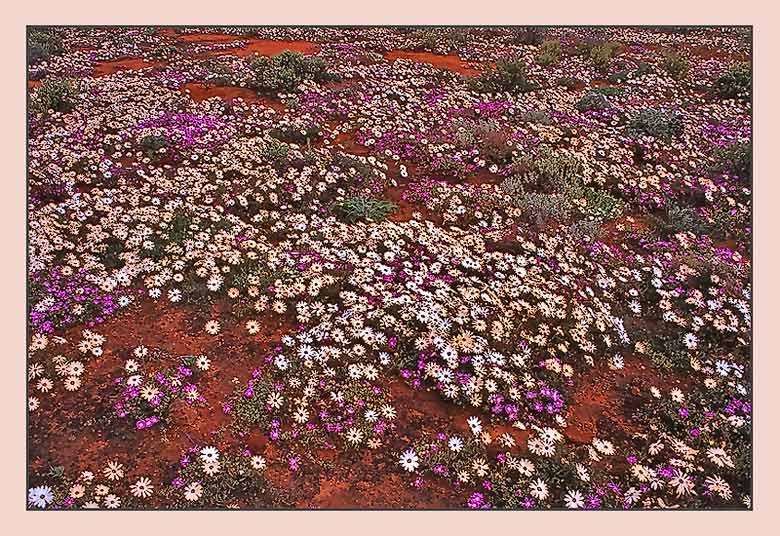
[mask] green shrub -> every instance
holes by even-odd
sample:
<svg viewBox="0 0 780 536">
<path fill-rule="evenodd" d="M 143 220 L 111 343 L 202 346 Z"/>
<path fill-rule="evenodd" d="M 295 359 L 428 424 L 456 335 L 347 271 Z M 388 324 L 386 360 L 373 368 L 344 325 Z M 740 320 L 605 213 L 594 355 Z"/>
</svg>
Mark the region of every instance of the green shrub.
<svg viewBox="0 0 780 536">
<path fill-rule="evenodd" d="M 600 111 L 608 109 L 612 106 L 610 102 L 602 92 L 589 91 L 577 102 L 576 107 L 580 112 L 591 111 Z"/>
<path fill-rule="evenodd" d="M 670 51 L 665 54 L 662 62 L 662 66 L 669 74 L 673 78 L 678 80 L 684 77 L 687 73 L 689 69 L 689 64 L 686 58 L 685 58 L 676 51 Z"/>
<path fill-rule="evenodd" d="M 50 57 L 61 54 L 64 50 L 61 38 L 50 29 L 31 29 L 28 35 L 28 41 L 27 54 L 28 64 L 33 65 L 43 61 L 47 61 Z"/>
<path fill-rule="evenodd" d="M 568 226 L 566 233 L 573 238 L 577 240 L 598 240 L 602 235 L 601 222 L 597 220 L 583 219 Z"/>
<path fill-rule="evenodd" d="M 516 158 L 513 162 L 513 168 L 516 174 L 528 174 L 529 171 L 535 173 L 544 182 L 551 184 L 556 191 L 564 193 L 572 184 L 576 184 L 582 168 L 580 160 L 557 151 L 546 145 L 542 145 L 535 153 L 525 153 Z M 530 174 L 527 179 L 532 179 L 534 174 Z"/>
<path fill-rule="evenodd" d="M 600 221 L 619 217 L 623 213 L 624 207 L 624 203 L 619 199 L 606 192 L 590 187 L 586 187 L 579 190 L 587 203 L 582 210 L 584 215 Z"/>
<path fill-rule="evenodd" d="M 732 66 L 714 82 L 712 89 L 713 93 L 723 98 L 733 99 L 737 98 L 746 99 L 750 99 L 752 79 L 752 69 L 749 62 L 740 62 Z"/>
<path fill-rule="evenodd" d="M 542 225 L 554 222 L 563 222 L 571 219 L 572 207 L 570 200 L 566 196 L 558 194 L 548 194 L 532 192 L 515 197 L 515 201 L 517 205 L 527 217 L 538 225 Z"/>
<path fill-rule="evenodd" d="M 570 90 L 576 89 L 578 85 L 582 84 L 582 81 L 574 77 L 559 77 L 556 82 L 558 86 L 562 86 Z"/>
<path fill-rule="evenodd" d="M 525 63 L 519 58 L 499 60 L 495 67 L 491 67 L 485 70 L 473 83 L 474 88 L 478 91 L 485 93 L 497 93 L 506 92 L 516 94 L 530 91 L 534 88 L 533 84 L 529 81 Z"/>
<path fill-rule="evenodd" d="M 680 116 L 676 113 L 672 113 L 650 108 L 651 109 L 644 109 L 637 113 L 628 126 L 628 133 L 636 137 L 644 135 L 649 135 L 663 140 L 668 142 L 683 133 L 683 124 Z"/>
<path fill-rule="evenodd" d="M 714 151 L 713 156 L 716 161 L 710 171 L 716 173 L 726 173 L 737 176 L 741 178 L 748 179 L 752 176 L 752 143 L 737 143 L 727 147 L 718 148 Z"/>
<path fill-rule="evenodd" d="M 538 52 L 536 59 L 539 64 L 540 65 L 545 67 L 557 64 L 559 61 L 561 53 L 561 44 L 559 40 L 548 40 L 543 42 Z"/>
<path fill-rule="evenodd" d="M 622 95 L 626 92 L 624 88 L 616 87 L 604 86 L 606 87 L 600 87 L 592 89 L 593 92 L 606 96 L 617 96 Z"/>
<path fill-rule="evenodd" d="M 303 81 L 311 81 L 322 82 L 336 79 L 336 77 L 328 71 L 327 64 L 324 59 L 316 57 L 310 57 L 300 53 L 287 50 L 274 57 L 260 57 L 254 60 L 250 64 L 252 75 L 249 86 L 259 92 L 264 93 L 287 91 L 294 91 Z"/>
<path fill-rule="evenodd" d="M 645 62 L 641 62 L 637 67 L 632 76 L 635 78 L 640 78 L 644 76 L 653 72 L 653 66 Z"/>
<path fill-rule="evenodd" d="M 280 161 L 287 157 L 289 150 L 289 145 L 274 138 L 266 140 L 261 152 L 263 158 L 272 163 Z"/>
<path fill-rule="evenodd" d="M 665 216 L 658 225 L 658 230 L 666 237 L 682 232 L 690 232 L 698 235 L 708 233 L 708 228 L 701 214 L 694 207 L 681 207 L 676 204 L 670 204 L 667 208 Z"/>
<path fill-rule="evenodd" d="M 609 68 L 612 59 L 620 47 L 620 43 L 608 42 L 593 47 L 590 51 L 590 58 L 595 67 L 600 70 L 605 71 Z"/>
<path fill-rule="evenodd" d="M 170 142 L 165 135 L 148 135 L 141 139 L 140 145 L 147 157 L 151 158 L 157 155 L 158 151 L 163 148 L 168 147 Z"/>
<path fill-rule="evenodd" d="M 542 110 L 535 110 L 524 112 L 521 116 L 521 121 L 531 123 L 536 123 L 544 125 L 551 125 L 553 121 L 547 112 Z"/>
<path fill-rule="evenodd" d="M 46 79 L 37 90 L 31 102 L 31 110 L 35 112 L 47 114 L 50 110 L 64 113 L 70 111 L 74 105 L 74 99 L 78 93 L 77 83 L 73 80 L 65 79 Z"/>
<path fill-rule="evenodd" d="M 394 203 L 383 200 L 378 200 L 361 196 L 348 198 L 337 206 L 340 214 L 344 216 L 348 222 L 353 222 L 362 219 L 373 221 L 378 221 L 386 218 L 388 214 L 398 208 Z"/>
</svg>

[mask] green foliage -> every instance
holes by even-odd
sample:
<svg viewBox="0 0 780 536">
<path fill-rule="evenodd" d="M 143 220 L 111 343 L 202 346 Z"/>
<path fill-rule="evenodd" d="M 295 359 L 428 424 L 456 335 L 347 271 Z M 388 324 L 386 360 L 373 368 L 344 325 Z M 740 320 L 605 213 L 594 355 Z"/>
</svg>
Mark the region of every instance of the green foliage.
<svg viewBox="0 0 780 536">
<path fill-rule="evenodd" d="M 606 96 L 619 96 L 625 94 L 625 88 L 615 87 L 606 86 L 602 87 L 595 88 L 591 90 L 592 92 Z"/>
<path fill-rule="evenodd" d="M 628 125 L 628 133 L 635 137 L 646 135 L 652 136 L 668 142 L 683 133 L 683 124 L 681 118 L 678 114 L 650 108 L 638 112 Z"/>
<path fill-rule="evenodd" d="M 564 191 L 572 184 L 576 182 L 582 168 L 580 161 L 576 158 L 555 150 L 544 144 L 533 154 L 525 154 L 515 160 L 514 165 L 520 168 L 526 167 L 532 169 L 540 175 L 541 179 L 549 183 L 558 191 Z"/>
<path fill-rule="evenodd" d="M 600 70 L 605 71 L 609 68 L 612 59 L 616 54 L 620 47 L 620 44 L 615 42 L 607 42 L 594 46 L 590 51 L 590 58 L 595 67 Z"/>
<path fill-rule="evenodd" d="M 253 75 L 248 86 L 262 93 L 273 93 L 282 91 L 286 92 L 295 90 L 302 82 L 307 81 L 323 82 L 336 79 L 335 75 L 329 72 L 327 64 L 323 58 L 307 56 L 301 53 L 286 50 L 274 57 L 260 57 L 249 63 Z"/>
<path fill-rule="evenodd" d="M 359 219 L 365 219 L 371 221 L 377 221 L 386 218 L 388 214 L 396 209 L 396 205 L 391 202 L 383 200 L 378 200 L 361 196 L 349 198 L 337 205 L 339 213 L 344 216 L 347 221 L 353 222 Z"/>
<path fill-rule="evenodd" d="M 585 187 L 580 191 L 587 203 L 581 210 L 585 216 L 601 221 L 616 218 L 623 214 L 624 207 L 624 203 L 619 199 L 606 192 L 590 187 Z"/>
<path fill-rule="evenodd" d="M 556 82 L 558 86 L 562 86 L 570 90 L 576 89 L 578 85 L 582 84 L 582 81 L 574 77 L 570 77 L 566 76 L 567 77 L 562 77 L 558 78 Z"/>
<path fill-rule="evenodd" d="M 420 48 L 433 52 L 440 51 L 448 52 L 456 50 L 466 44 L 469 39 L 471 30 L 468 28 L 423 28 L 415 31 L 414 36 L 419 44 Z"/>
<path fill-rule="evenodd" d="M 141 148 L 147 157 L 151 158 L 157 155 L 158 151 L 163 148 L 168 147 L 170 143 L 166 136 L 162 135 L 147 135 L 142 138 L 140 144 Z"/>
<path fill-rule="evenodd" d="M 545 67 L 557 64 L 559 62 L 561 53 L 561 44 L 559 40 L 545 40 L 542 44 L 536 57 L 538 64 Z"/>
<path fill-rule="evenodd" d="M 32 99 L 30 107 L 33 112 L 46 114 L 50 111 L 66 113 L 72 109 L 74 105 L 74 100 L 78 93 L 78 89 L 76 81 L 68 79 L 52 78 L 45 80 L 37 90 Z"/>
<path fill-rule="evenodd" d="M 733 65 L 714 82 L 712 89 L 713 93 L 723 98 L 732 99 L 740 98 L 745 100 L 750 99 L 752 82 L 752 70 L 750 62 L 741 62 Z"/>
<path fill-rule="evenodd" d="M 561 222 L 569 220 L 573 211 L 572 205 L 570 201 L 565 195 L 557 194 L 547 194 L 532 192 L 515 197 L 517 205 L 527 217 L 539 225 L 543 225 L 552 222 Z"/>
<path fill-rule="evenodd" d="M 61 38 L 53 31 L 49 29 L 31 29 L 28 35 L 27 60 L 30 65 L 34 65 L 43 61 L 47 61 L 50 57 L 61 54 L 64 50 Z"/>
<path fill-rule="evenodd" d="M 666 237 L 682 232 L 690 232 L 697 235 L 700 235 L 708 232 L 708 228 L 701 214 L 693 207 L 681 207 L 676 204 L 671 204 L 667 207 L 665 219 L 660 222 L 658 228 L 661 233 Z"/>
<path fill-rule="evenodd" d="M 124 251 L 124 245 L 122 241 L 113 237 L 109 237 L 105 242 L 105 248 L 103 252 L 101 262 L 108 271 L 121 268 L 126 263 L 119 257 Z"/>
<path fill-rule="evenodd" d="M 678 80 L 684 77 L 687 73 L 689 69 L 689 65 L 688 60 L 681 55 L 678 51 L 670 51 L 665 54 L 662 62 L 662 66 L 669 74 L 674 79 Z"/>
<path fill-rule="evenodd" d="M 261 152 L 263 158 L 272 163 L 280 161 L 286 158 L 289 152 L 289 145 L 275 138 L 271 138 L 266 140 Z"/>
<path fill-rule="evenodd" d="M 527 92 L 533 90 L 534 86 L 528 78 L 526 65 L 521 59 L 517 58 L 498 60 L 495 67 L 491 67 L 487 69 L 475 80 L 472 83 L 475 90 L 484 93 L 500 93 L 505 92 L 516 94 Z"/>
<path fill-rule="evenodd" d="M 641 62 L 637 67 L 632 76 L 635 78 L 640 78 L 644 76 L 653 72 L 653 66 L 645 62 Z"/>
<path fill-rule="evenodd" d="M 612 106 L 610 102 L 602 92 L 593 91 L 589 91 L 577 102 L 576 107 L 580 112 L 591 111 L 600 111 L 608 109 Z"/>
<path fill-rule="evenodd" d="M 543 124 L 544 125 L 551 125 L 553 121 L 547 112 L 542 110 L 534 110 L 522 113 L 521 119 L 523 122 Z"/>
<path fill-rule="evenodd" d="M 715 164 L 711 167 L 710 171 L 716 173 L 726 173 L 737 176 L 744 179 L 750 179 L 752 175 L 752 143 L 736 143 L 727 147 L 719 147 L 714 151 L 713 156 L 715 160 Z"/>
</svg>

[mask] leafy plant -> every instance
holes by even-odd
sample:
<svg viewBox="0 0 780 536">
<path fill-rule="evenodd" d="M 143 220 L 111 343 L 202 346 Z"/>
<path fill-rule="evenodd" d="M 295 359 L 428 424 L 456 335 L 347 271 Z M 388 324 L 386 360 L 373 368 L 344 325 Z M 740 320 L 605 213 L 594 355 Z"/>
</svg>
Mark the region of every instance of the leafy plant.
<svg viewBox="0 0 780 536">
<path fill-rule="evenodd" d="M 589 111 L 602 111 L 611 108 L 612 105 L 603 93 L 594 91 L 589 91 L 576 103 L 576 108 L 582 112 Z"/>
<path fill-rule="evenodd" d="M 248 86 L 262 93 L 270 93 L 282 91 L 294 91 L 303 81 L 314 81 L 319 82 L 333 80 L 338 77 L 328 71 L 327 64 L 323 58 L 307 56 L 301 53 L 286 50 L 274 57 L 260 57 L 254 60 L 249 64 L 253 75 Z"/>
<path fill-rule="evenodd" d="M 686 58 L 681 55 L 678 51 L 670 51 L 665 54 L 662 62 L 662 66 L 669 74 L 673 78 L 678 80 L 684 77 L 687 73 L 689 69 L 689 64 Z"/>
<path fill-rule="evenodd" d="M 561 52 L 561 44 L 559 40 L 547 40 L 542 43 L 539 49 L 536 59 L 539 64 L 540 65 L 545 67 L 559 63 Z"/>
<path fill-rule="evenodd" d="M 681 118 L 678 114 L 650 108 L 639 111 L 631 121 L 628 126 L 628 133 L 636 137 L 644 135 L 652 136 L 668 142 L 673 138 L 682 134 L 683 130 L 683 124 Z"/>
<path fill-rule="evenodd" d="M 751 93 L 752 77 L 752 69 L 749 62 L 740 62 L 729 67 L 727 71 L 720 76 L 714 83 L 712 89 L 713 93 L 723 98 L 732 99 L 749 99 Z"/>
<path fill-rule="evenodd" d="M 620 44 L 615 42 L 607 42 L 594 46 L 590 51 L 590 58 L 595 67 L 600 70 L 605 71 L 609 68 L 612 59 L 616 54 L 620 47 Z"/>
<path fill-rule="evenodd" d="M 269 138 L 265 143 L 261 151 L 261 154 L 264 159 L 272 163 L 280 161 L 286 158 L 289 152 L 289 145 L 275 138 Z"/>
<path fill-rule="evenodd" d="M 50 57 L 61 54 L 64 50 L 63 44 L 61 39 L 53 30 L 47 29 L 31 29 L 28 35 L 27 60 L 30 65 L 34 65 L 43 61 L 47 61 Z"/>
<path fill-rule="evenodd" d="M 527 92 L 533 90 L 534 86 L 528 78 L 526 65 L 521 59 L 517 58 L 498 60 L 495 67 L 490 67 L 484 71 L 473 83 L 474 89 L 480 92 L 487 93 L 499 93 L 506 92 L 515 94 Z"/>
<path fill-rule="evenodd" d="M 735 175 L 741 178 L 748 179 L 752 176 L 752 143 L 736 143 L 727 147 L 719 147 L 714 151 L 713 156 L 716 162 L 709 171 L 716 173 L 726 173 Z"/>
<path fill-rule="evenodd" d="M 583 214 L 597 220 L 604 220 L 617 218 L 623 213 L 624 207 L 624 203 L 619 199 L 606 192 L 590 187 L 586 187 L 581 190 L 582 198 L 583 196 L 587 204 L 582 209 Z"/>
<path fill-rule="evenodd" d="M 538 225 L 542 225 L 551 222 L 562 222 L 570 219 L 572 212 L 572 204 L 566 196 L 559 194 L 547 194 L 533 192 L 526 193 L 516 198 L 516 203 L 523 213 Z"/>
<path fill-rule="evenodd" d="M 388 214 L 395 210 L 397 207 L 394 203 L 383 200 L 378 200 L 361 196 L 349 198 L 337 205 L 339 211 L 348 221 L 353 222 L 359 219 L 364 219 L 372 221 L 377 221 L 386 218 Z"/>
<path fill-rule="evenodd" d="M 147 135 L 142 138 L 140 144 L 142 150 L 143 150 L 147 157 L 152 157 L 157 155 L 159 150 L 169 146 L 169 141 L 165 135 Z"/>
<path fill-rule="evenodd" d="M 51 111 L 65 113 L 71 110 L 74 105 L 74 100 L 78 92 L 77 85 L 75 81 L 69 79 L 53 78 L 45 80 L 37 90 L 32 100 L 30 107 L 32 111 L 45 114 Z"/>
</svg>

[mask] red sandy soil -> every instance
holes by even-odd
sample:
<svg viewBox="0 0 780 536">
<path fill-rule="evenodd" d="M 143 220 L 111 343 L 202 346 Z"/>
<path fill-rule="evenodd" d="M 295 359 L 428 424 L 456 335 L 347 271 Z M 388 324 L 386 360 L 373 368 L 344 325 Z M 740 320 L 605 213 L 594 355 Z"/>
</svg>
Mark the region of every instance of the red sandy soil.
<svg viewBox="0 0 780 536">
<path fill-rule="evenodd" d="M 236 43 L 234 48 L 216 50 L 205 53 L 206 56 L 221 55 L 227 54 L 239 57 L 250 56 L 256 54 L 266 56 L 274 56 L 286 50 L 308 54 L 313 54 L 319 51 L 319 45 L 306 41 L 293 41 L 271 40 L 224 34 L 186 34 L 182 35 L 176 35 L 176 39 L 183 42 L 206 44 L 213 44 Z M 245 46 L 240 45 L 245 42 Z"/>
<path fill-rule="evenodd" d="M 416 52 L 400 50 L 394 50 L 385 54 L 384 57 L 391 61 L 398 59 L 406 59 L 421 63 L 427 63 L 439 68 L 458 73 L 467 76 L 478 76 L 480 71 L 469 66 L 469 64 L 455 55 L 439 55 L 426 52 Z"/>
<path fill-rule="evenodd" d="M 123 59 L 97 62 L 95 67 L 93 76 L 98 77 L 109 75 L 125 70 L 138 70 L 163 65 L 162 63 L 145 61 L 140 58 L 125 58 Z"/>
<path fill-rule="evenodd" d="M 237 99 L 242 99 L 245 103 L 250 104 L 258 103 L 271 108 L 281 113 L 285 110 L 285 106 L 277 99 L 260 95 L 251 89 L 232 86 L 219 86 L 210 84 L 196 83 L 187 83 L 181 87 L 181 92 L 188 92 L 190 96 L 194 101 L 199 102 L 209 98 L 218 97 L 227 102 Z"/>
<path fill-rule="evenodd" d="M 580 376 L 576 384 L 567 418 L 569 424 L 564 433 L 567 438 L 576 443 L 586 444 L 591 442 L 596 436 L 627 440 L 634 434 L 644 432 L 632 421 L 631 413 L 643 403 L 642 396 L 647 396 L 650 386 L 663 384 L 680 388 L 684 392 L 688 390 L 686 380 L 671 372 L 666 373 L 670 378 L 661 379 L 664 373 L 636 356 L 626 357 L 623 370 L 611 370 L 605 366 L 593 369 Z"/>
</svg>

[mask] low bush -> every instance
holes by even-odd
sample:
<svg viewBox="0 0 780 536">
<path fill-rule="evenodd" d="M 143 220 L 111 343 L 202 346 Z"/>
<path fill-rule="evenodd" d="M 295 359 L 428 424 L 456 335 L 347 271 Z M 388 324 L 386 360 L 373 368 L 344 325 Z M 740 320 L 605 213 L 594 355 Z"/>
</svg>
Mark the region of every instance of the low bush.
<svg viewBox="0 0 780 536">
<path fill-rule="evenodd" d="M 597 69 L 604 71 L 608 70 L 612 59 L 616 54 L 620 47 L 620 43 L 610 42 L 606 42 L 595 46 L 590 49 L 589 55 L 592 62 Z"/>
<path fill-rule="evenodd" d="M 577 102 L 576 107 L 580 112 L 593 111 L 602 111 L 611 108 L 612 105 L 603 93 L 594 91 L 589 91 Z"/>
<path fill-rule="evenodd" d="M 383 200 L 378 200 L 361 196 L 349 198 L 337 205 L 338 211 L 347 221 L 352 222 L 362 219 L 373 221 L 378 221 L 384 219 L 393 211 L 397 208 L 395 204 L 391 202 Z"/>
<path fill-rule="evenodd" d="M 561 44 L 559 40 L 548 40 L 543 42 L 539 49 L 536 59 L 538 64 L 545 67 L 557 64 L 559 62 L 561 53 Z"/>
<path fill-rule="evenodd" d="M 750 179 L 752 175 L 752 143 L 737 143 L 727 147 L 719 147 L 713 153 L 714 163 L 709 170 L 714 173 L 725 173 L 737 176 L 744 179 Z"/>
<path fill-rule="evenodd" d="M 663 68 L 666 70 L 671 77 L 677 80 L 682 79 L 687 73 L 689 69 L 689 65 L 688 60 L 676 51 L 670 51 L 665 54 L 661 63 Z"/>
<path fill-rule="evenodd" d="M 50 57 L 61 54 L 64 50 L 61 38 L 57 34 L 50 30 L 46 29 L 31 29 L 28 35 L 28 41 L 27 54 L 28 64 L 34 65 L 43 61 L 47 61 Z"/>
<path fill-rule="evenodd" d="M 301 53 L 289 51 L 285 51 L 274 57 L 260 57 L 250 62 L 250 68 L 253 74 L 249 84 L 251 88 L 261 93 L 268 93 L 292 91 L 305 81 L 321 82 L 335 80 L 336 76 L 328 71 L 327 64 L 323 58 L 307 56 Z"/>
<path fill-rule="evenodd" d="M 158 156 L 160 149 L 168 147 L 170 143 L 166 136 L 162 135 L 148 135 L 141 139 L 140 146 L 146 156 L 150 158 Z"/>
<path fill-rule="evenodd" d="M 628 126 L 628 133 L 635 137 L 646 135 L 652 136 L 667 142 L 682 134 L 683 130 L 683 124 L 680 116 L 675 113 L 649 108 L 639 111 L 630 122 Z"/>
<path fill-rule="evenodd" d="M 31 102 L 31 111 L 45 114 L 50 111 L 66 113 L 72 109 L 74 105 L 74 100 L 78 93 L 78 88 L 75 81 L 66 79 L 53 78 L 55 79 L 46 79 L 37 90 Z"/>
<path fill-rule="evenodd" d="M 530 192 L 521 195 L 515 198 L 516 204 L 529 219 L 538 225 L 544 225 L 555 222 L 555 223 L 568 221 L 571 217 L 573 210 L 572 204 L 566 196 L 558 194 L 549 194 Z"/>
<path fill-rule="evenodd" d="M 286 159 L 289 152 L 289 145 L 275 138 L 271 138 L 266 141 L 261 153 L 264 159 L 272 163 L 274 163 Z"/>
<path fill-rule="evenodd" d="M 495 67 L 491 67 L 487 69 L 473 82 L 473 86 L 477 91 L 485 93 L 499 93 L 506 92 L 514 94 L 523 93 L 533 90 L 534 86 L 528 78 L 526 65 L 521 59 L 517 58 L 500 60 L 497 62 Z"/>
<path fill-rule="evenodd" d="M 749 62 L 741 62 L 733 65 L 715 81 L 712 87 L 712 92 L 719 97 L 730 99 L 749 99 L 751 94 L 752 74 L 752 69 Z"/>
</svg>

